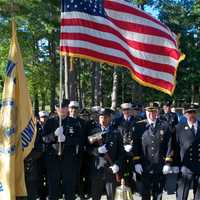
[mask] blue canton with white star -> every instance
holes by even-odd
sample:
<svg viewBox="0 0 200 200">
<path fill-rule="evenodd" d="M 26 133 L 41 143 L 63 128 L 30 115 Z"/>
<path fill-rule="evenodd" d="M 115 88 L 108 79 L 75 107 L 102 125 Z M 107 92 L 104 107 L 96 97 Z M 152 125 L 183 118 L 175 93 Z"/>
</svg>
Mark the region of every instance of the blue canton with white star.
<svg viewBox="0 0 200 200">
<path fill-rule="evenodd" d="M 62 12 L 83 12 L 91 15 L 98 16 L 106 17 L 105 11 L 103 6 L 104 0 L 62 0 L 62 4 L 61 6 Z"/>
</svg>

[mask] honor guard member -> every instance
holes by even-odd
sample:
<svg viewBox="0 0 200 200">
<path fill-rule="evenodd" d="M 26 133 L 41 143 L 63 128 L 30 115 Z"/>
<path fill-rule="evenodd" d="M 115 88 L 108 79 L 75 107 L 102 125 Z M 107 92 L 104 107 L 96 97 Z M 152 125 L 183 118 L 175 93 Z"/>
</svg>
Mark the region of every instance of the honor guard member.
<svg viewBox="0 0 200 200">
<path fill-rule="evenodd" d="M 69 106 L 69 116 L 73 118 L 78 118 L 79 112 L 79 102 L 77 101 L 70 101 L 68 108 Z"/>
<path fill-rule="evenodd" d="M 194 180 L 194 200 L 199 200 L 200 198 L 200 123 L 197 119 L 197 115 L 195 106 L 193 105 L 189 108 L 185 109 L 185 114 L 187 121 L 184 123 L 179 123 L 176 127 L 176 133 L 177 143 L 180 150 L 180 155 L 181 161 L 180 159 L 181 176 L 179 181 L 178 182 L 177 196 L 177 200 L 187 200 L 192 180 L 193 182 Z"/>
<path fill-rule="evenodd" d="M 162 200 L 162 194 L 165 182 L 165 176 L 163 175 L 170 173 L 171 170 L 170 165 L 172 161 L 172 157 L 173 153 L 171 146 L 171 132 L 169 131 L 169 127 L 167 123 L 163 121 L 158 118 L 158 108 L 151 105 L 150 107 L 146 107 L 146 113 L 147 119 L 137 123 L 136 129 L 137 137 L 133 143 L 133 160 L 135 164 L 135 170 L 142 183 L 142 200 L 150 200 L 152 195 L 154 200 Z"/>
<path fill-rule="evenodd" d="M 44 129 L 44 140 L 47 146 L 46 151 L 46 160 L 48 180 L 49 200 L 58 200 L 61 196 L 62 193 L 64 193 L 64 200 L 75 200 L 75 192 L 77 184 L 80 168 L 80 164 L 82 152 L 82 147 L 84 144 L 81 127 L 79 122 L 77 119 L 69 117 L 68 107 L 69 101 L 64 99 L 61 104 L 61 109 L 57 103 L 55 107 L 58 116 L 49 119 L 46 123 Z M 59 117 L 61 117 L 61 126 L 59 126 Z M 61 145 L 61 152 L 60 149 L 60 143 Z"/>
<path fill-rule="evenodd" d="M 172 130 L 173 133 L 175 129 L 175 127 L 178 123 L 178 118 L 177 114 L 171 111 L 171 107 L 172 103 L 171 101 L 166 101 L 163 105 L 163 112 L 164 112 L 162 116 L 164 120 L 166 120 L 169 124 L 169 125 Z"/>
<path fill-rule="evenodd" d="M 125 103 L 121 104 L 122 115 L 121 116 L 114 119 L 112 123 L 112 126 L 113 124 L 114 128 L 118 128 L 118 126 L 124 126 L 124 124 L 133 125 L 131 124 L 135 123 L 134 117 L 132 115 L 132 104 L 130 103 Z"/>
<path fill-rule="evenodd" d="M 85 195 L 84 188 L 85 185 L 88 185 L 88 183 L 86 183 L 86 179 L 88 181 L 88 161 L 86 155 L 86 146 L 83 146 L 82 153 L 83 151 L 83 153 L 81 161 L 80 174 L 78 178 L 79 178 L 77 188 L 78 195 L 83 199 Z M 86 129 L 86 121 L 79 117 L 79 102 L 77 101 L 70 101 L 69 108 L 69 116 L 78 120 L 80 124 L 82 131 L 82 135 L 84 143 L 86 144 L 87 140 Z"/>
<path fill-rule="evenodd" d="M 133 108 L 137 111 L 137 119 L 140 119 L 137 121 L 141 120 L 144 120 L 146 117 L 145 111 L 143 105 L 141 104 L 135 104 L 137 105 Z"/>
<path fill-rule="evenodd" d="M 81 110 L 80 114 L 80 118 L 81 118 L 85 121 L 86 125 L 85 129 L 86 139 L 86 143 L 83 155 L 81 169 L 81 179 L 79 191 L 80 191 L 80 195 L 81 199 L 89 199 L 91 195 L 91 182 L 89 174 L 89 170 L 91 161 L 91 157 L 87 150 L 88 141 L 88 137 L 90 133 L 90 129 L 92 129 L 91 123 L 90 120 L 90 112 L 84 108 L 84 109 Z"/>
<path fill-rule="evenodd" d="M 42 155 L 38 161 L 40 166 L 40 187 L 39 191 L 40 195 L 40 200 L 46 200 L 47 195 L 48 197 L 47 179 L 47 171 L 45 163 L 45 155 L 44 157 L 45 145 L 43 141 L 42 142 Z M 46 111 L 40 111 L 39 114 L 39 120 L 37 124 L 37 127 L 38 131 L 43 138 L 44 132 L 44 126 L 49 117 L 49 113 Z"/>
<path fill-rule="evenodd" d="M 115 189 L 118 181 L 119 181 L 119 169 L 123 160 L 124 152 L 123 146 L 122 139 L 118 131 L 114 129 L 111 125 L 111 115 L 112 111 L 109 109 L 102 109 L 99 114 L 99 123 L 97 127 L 93 129 L 93 131 L 88 138 L 90 145 L 88 150 L 92 156 L 90 175 L 91 175 L 92 187 L 91 185 L 92 200 L 100 200 L 105 188 L 108 200 L 114 200 Z"/>
<path fill-rule="evenodd" d="M 176 144 L 175 143 L 176 139 L 175 132 L 175 127 L 178 123 L 178 117 L 176 113 L 172 112 L 171 108 L 172 104 L 172 101 L 168 100 L 164 102 L 163 107 L 163 113 L 161 116 L 162 119 L 166 121 L 169 125 L 170 129 L 172 133 L 172 145 L 174 148 Z M 174 154 L 172 166 L 172 170 L 173 174 L 170 174 L 166 175 L 166 190 L 168 194 L 172 194 L 176 192 L 176 184 L 177 174 L 179 173 L 179 169 L 177 166 L 178 163 L 176 162 L 181 158 L 177 158 L 178 155 L 175 151 Z M 173 149 L 176 151 L 176 148 Z"/>
<path fill-rule="evenodd" d="M 82 141 L 85 141 L 84 143 L 85 145 L 86 139 L 87 141 L 86 130 L 86 121 L 79 117 L 79 102 L 77 101 L 70 101 L 68 108 L 69 106 L 69 116 L 72 118 L 76 119 L 79 123 L 79 125 L 81 129 L 82 137 Z"/>
<path fill-rule="evenodd" d="M 39 120 L 37 121 L 36 128 L 37 134 L 36 132 L 36 137 L 33 150 L 31 152 L 26 158 L 24 161 L 25 173 L 25 177 L 27 192 L 27 200 L 36 200 L 36 199 L 41 197 L 40 191 L 41 183 L 41 169 L 40 160 L 44 151 L 42 137 L 43 132 L 42 123 L 43 120 L 40 119 L 40 112 L 39 115 Z"/>
<path fill-rule="evenodd" d="M 136 121 L 134 117 L 130 114 L 132 114 L 132 104 L 130 103 L 123 103 L 122 105 L 121 103 L 122 115 L 122 116 L 113 120 L 113 126 L 119 130 L 121 135 L 125 152 L 125 157 L 122 168 L 122 175 L 125 180 L 125 183 L 134 190 L 135 190 L 135 183 L 133 179 L 133 173 L 132 154 L 133 134 L 135 126 Z"/>
<path fill-rule="evenodd" d="M 83 108 L 80 112 L 79 116 L 80 114 L 80 118 L 81 118 L 87 122 L 90 120 L 90 112 L 85 108 Z"/>
<path fill-rule="evenodd" d="M 99 113 L 101 112 L 102 108 L 101 106 L 94 106 L 91 108 L 91 112 L 89 121 L 87 123 L 87 128 L 88 136 L 91 135 L 94 129 L 99 126 Z"/>
<path fill-rule="evenodd" d="M 89 121 L 88 120 L 87 125 L 88 135 L 91 135 L 94 129 L 99 126 L 99 113 L 101 112 L 102 108 L 101 106 L 93 106 L 91 109 L 91 113 Z"/>
<path fill-rule="evenodd" d="M 98 123 L 99 112 L 101 111 L 102 107 L 100 106 L 93 106 L 91 109 L 91 113 L 90 120 L 94 122 L 95 126 L 93 127 L 96 127 L 96 123 Z"/>
<path fill-rule="evenodd" d="M 98 117 L 99 113 L 102 108 L 99 106 L 93 106 L 90 111 L 90 112 L 85 109 L 84 108 L 80 114 L 80 117 L 84 119 L 86 122 L 86 131 L 85 131 L 87 139 L 86 142 L 86 151 L 84 151 L 82 167 L 81 172 L 81 178 L 82 182 L 81 184 L 80 193 L 81 199 L 89 199 L 91 196 L 91 186 L 92 178 L 90 175 L 90 170 L 87 170 L 91 168 L 92 155 L 91 154 L 89 150 L 88 152 L 88 146 L 90 146 L 88 139 L 88 135 L 89 137 L 92 133 L 93 135 L 93 131 L 97 126 L 98 128 Z"/>
</svg>

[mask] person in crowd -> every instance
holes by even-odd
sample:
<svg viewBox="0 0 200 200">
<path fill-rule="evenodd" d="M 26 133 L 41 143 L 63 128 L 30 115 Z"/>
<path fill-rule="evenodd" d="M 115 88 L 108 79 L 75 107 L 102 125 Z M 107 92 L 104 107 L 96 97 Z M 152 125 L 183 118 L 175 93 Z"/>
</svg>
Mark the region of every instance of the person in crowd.
<svg viewBox="0 0 200 200">
<path fill-rule="evenodd" d="M 84 145 L 82 129 L 78 120 L 69 116 L 69 111 L 68 109 L 69 101 L 65 99 L 61 101 L 61 108 L 58 102 L 55 106 L 55 108 L 58 116 L 48 119 L 44 127 L 44 134 L 43 139 L 46 144 L 46 149 L 45 153 L 47 172 L 48 179 L 47 179 L 49 195 L 49 200 L 58 200 L 64 193 L 64 200 L 74 200 L 76 191 L 78 178 L 80 170 L 82 151 Z"/>
<path fill-rule="evenodd" d="M 173 150 L 171 145 L 172 139 L 172 135 L 168 123 L 162 120 L 158 116 L 158 108 L 151 104 L 150 106 L 146 107 L 146 112 L 147 120 L 144 120 L 138 123 L 137 124 L 135 132 L 138 133 L 133 143 L 133 160 L 135 167 L 135 171 L 137 174 L 137 178 L 141 180 L 142 184 L 142 200 L 150 200 L 152 195 L 154 200 L 161 200 L 164 186 L 165 182 L 165 175 L 171 172 L 171 166 L 173 154 Z"/>
<path fill-rule="evenodd" d="M 124 150 L 122 138 L 120 134 L 117 130 L 112 127 L 111 121 L 112 117 L 111 118 L 112 111 L 109 109 L 102 109 L 99 113 L 99 120 L 97 125 L 92 131 L 89 137 L 90 145 L 88 150 L 92 156 L 91 163 L 90 171 L 91 181 L 91 192 L 92 200 L 100 200 L 105 188 L 106 192 L 107 198 L 109 200 L 114 200 L 115 190 L 118 181 L 120 181 L 119 173 L 120 167 L 124 158 Z"/>
<path fill-rule="evenodd" d="M 199 200 L 200 198 L 200 123 L 197 119 L 197 111 L 195 107 L 195 105 L 191 105 L 191 106 L 185 109 L 185 112 L 186 122 L 180 122 L 176 127 L 176 132 L 177 146 L 179 150 L 180 158 L 179 166 L 181 171 L 181 176 L 178 182 L 177 194 L 176 199 L 179 200 L 186 200 L 188 199 L 189 191 L 189 189 L 190 191 L 192 180 L 194 184 L 193 188 L 194 196 L 194 200 Z"/>
</svg>

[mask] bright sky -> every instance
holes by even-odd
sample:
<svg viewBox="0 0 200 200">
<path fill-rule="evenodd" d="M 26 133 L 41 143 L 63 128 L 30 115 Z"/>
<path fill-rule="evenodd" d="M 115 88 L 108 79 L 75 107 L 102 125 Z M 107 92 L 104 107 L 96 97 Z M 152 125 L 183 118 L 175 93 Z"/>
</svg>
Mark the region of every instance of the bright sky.
<svg viewBox="0 0 200 200">
<path fill-rule="evenodd" d="M 153 9 L 153 8 L 149 6 L 145 6 L 145 11 L 149 13 L 155 17 L 158 18 L 159 11 L 155 9 Z"/>
</svg>

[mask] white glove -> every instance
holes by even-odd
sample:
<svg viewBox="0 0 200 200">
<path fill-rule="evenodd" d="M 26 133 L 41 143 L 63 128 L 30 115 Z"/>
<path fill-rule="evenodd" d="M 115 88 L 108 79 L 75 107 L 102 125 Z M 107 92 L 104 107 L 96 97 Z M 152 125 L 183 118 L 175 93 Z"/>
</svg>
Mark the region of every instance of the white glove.
<svg viewBox="0 0 200 200">
<path fill-rule="evenodd" d="M 142 165 L 141 164 L 136 164 L 135 167 L 136 174 L 137 173 L 141 175 L 143 171 Z"/>
<path fill-rule="evenodd" d="M 162 171 L 164 175 L 171 173 L 172 173 L 171 167 L 169 165 L 165 165 L 164 164 L 163 169 Z"/>
<path fill-rule="evenodd" d="M 124 148 L 127 153 L 131 151 L 132 149 L 132 145 L 124 145 Z"/>
<path fill-rule="evenodd" d="M 181 172 L 184 174 L 191 174 L 193 172 L 191 170 L 184 166 L 181 167 Z"/>
<path fill-rule="evenodd" d="M 107 153 L 108 151 L 105 144 L 99 147 L 98 148 L 98 153 L 103 154 Z"/>
<path fill-rule="evenodd" d="M 55 130 L 54 134 L 56 135 L 54 136 L 60 136 L 58 135 L 63 134 L 64 130 L 63 132 L 63 127 L 61 127 L 63 126 L 59 127 Z"/>
<path fill-rule="evenodd" d="M 58 137 L 58 142 L 65 142 L 66 138 L 64 134 L 62 133 L 63 134 L 59 134 Z"/>
<path fill-rule="evenodd" d="M 178 174 L 180 170 L 179 171 L 179 167 L 175 166 L 173 168 L 172 166 L 172 171 L 173 173 Z"/>
<path fill-rule="evenodd" d="M 109 167 L 112 171 L 114 175 L 115 174 L 119 171 L 119 166 L 115 164 Z"/>
</svg>

